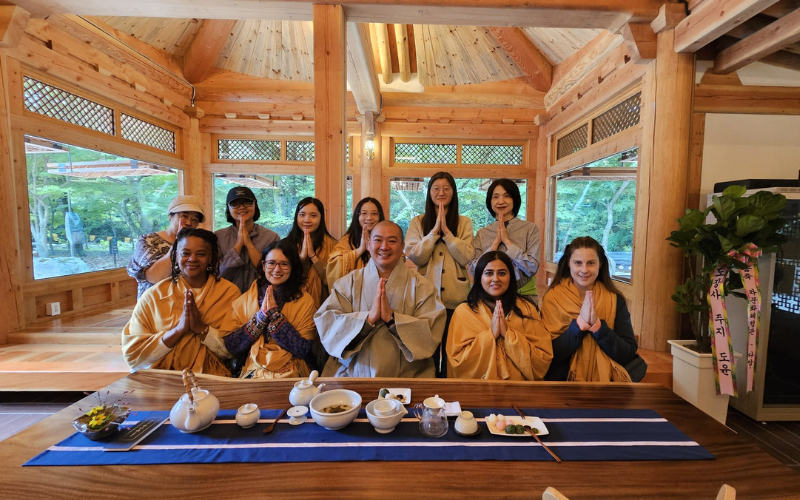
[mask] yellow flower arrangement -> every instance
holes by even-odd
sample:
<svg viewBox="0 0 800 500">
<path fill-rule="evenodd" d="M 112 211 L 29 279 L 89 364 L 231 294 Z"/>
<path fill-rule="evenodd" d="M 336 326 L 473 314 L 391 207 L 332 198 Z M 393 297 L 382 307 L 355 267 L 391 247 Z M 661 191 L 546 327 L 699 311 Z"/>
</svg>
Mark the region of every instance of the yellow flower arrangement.
<svg viewBox="0 0 800 500">
<path fill-rule="evenodd" d="M 105 398 L 98 393 L 97 396 L 98 404 L 76 419 L 73 423 L 74 427 L 80 432 L 92 440 L 97 440 L 106 437 L 117 430 L 118 426 L 125 420 L 130 412 L 130 408 L 121 404 L 119 400 L 110 405 L 106 403 Z M 108 392 L 105 395 L 107 398 Z"/>
</svg>

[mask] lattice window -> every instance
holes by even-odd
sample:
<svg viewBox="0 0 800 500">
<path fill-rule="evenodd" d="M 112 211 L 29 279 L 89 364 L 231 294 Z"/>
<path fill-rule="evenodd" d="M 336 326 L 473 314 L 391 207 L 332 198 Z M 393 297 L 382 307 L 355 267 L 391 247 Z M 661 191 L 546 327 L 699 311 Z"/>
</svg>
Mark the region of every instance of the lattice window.
<svg viewBox="0 0 800 500">
<path fill-rule="evenodd" d="M 126 114 L 122 112 L 121 117 L 121 138 L 134 142 L 173 153 L 176 153 L 176 140 L 175 133 L 168 129 L 147 122 Z"/>
<path fill-rule="evenodd" d="M 519 145 L 465 145 L 462 146 L 462 164 L 493 165 L 523 165 L 523 146 Z"/>
<path fill-rule="evenodd" d="M 453 144 L 427 144 L 405 143 L 395 143 L 395 162 L 406 164 L 456 164 L 457 156 L 457 145 Z"/>
<path fill-rule="evenodd" d="M 218 158 L 222 160 L 246 160 L 269 161 L 280 161 L 281 157 L 281 141 L 253 140 L 225 139 L 218 139 Z"/>
<path fill-rule="evenodd" d="M 286 141 L 286 161 L 309 162 L 315 162 L 315 145 L 314 141 Z"/>
<path fill-rule="evenodd" d="M 114 124 L 113 109 L 24 75 L 23 80 L 23 94 L 25 108 L 30 111 L 73 124 L 111 135 L 114 135 Z"/>
<path fill-rule="evenodd" d="M 557 149 L 557 159 L 560 159 L 587 147 L 588 143 L 588 124 L 584 124 L 584 125 L 563 137 L 558 140 Z"/>
<path fill-rule="evenodd" d="M 601 141 L 638 124 L 640 120 L 641 93 L 638 93 L 598 116 L 593 120 L 592 127 L 592 144 Z"/>
</svg>

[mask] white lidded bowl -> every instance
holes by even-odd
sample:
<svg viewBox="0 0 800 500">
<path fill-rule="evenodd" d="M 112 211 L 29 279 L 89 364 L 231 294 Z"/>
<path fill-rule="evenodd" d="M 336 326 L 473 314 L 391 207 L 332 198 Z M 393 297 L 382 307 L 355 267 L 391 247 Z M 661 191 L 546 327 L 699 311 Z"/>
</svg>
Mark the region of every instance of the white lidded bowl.
<svg viewBox="0 0 800 500">
<path fill-rule="evenodd" d="M 351 390 L 341 389 L 335 389 L 323 392 L 314 397 L 309 404 L 310 412 L 314 421 L 321 426 L 330 430 L 337 430 L 346 426 L 354 420 L 358 414 L 361 406 L 362 398 L 358 393 Z M 335 404 L 348 405 L 352 407 L 347 411 L 339 413 L 323 413 L 322 410 L 327 407 Z"/>
<path fill-rule="evenodd" d="M 369 403 L 366 408 L 366 413 L 369 421 L 378 433 L 385 434 L 392 432 L 408 412 L 404 406 L 400 403 L 396 401 L 396 408 L 395 413 L 388 415 L 380 415 L 375 412 L 375 405 L 387 400 L 378 399 Z"/>
</svg>

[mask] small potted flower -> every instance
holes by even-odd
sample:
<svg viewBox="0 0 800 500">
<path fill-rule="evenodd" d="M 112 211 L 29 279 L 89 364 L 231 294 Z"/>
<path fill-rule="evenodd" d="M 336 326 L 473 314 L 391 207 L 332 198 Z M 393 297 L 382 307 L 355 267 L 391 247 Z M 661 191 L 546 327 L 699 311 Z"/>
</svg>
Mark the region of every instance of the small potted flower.
<svg viewBox="0 0 800 500">
<path fill-rule="evenodd" d="M 130 412 L 130 408 L 120 404 L 119 400 L 110 406 L 97 394 L 98 404 L 82 415 L 73 421 L 73 425 L 77 431 L 93 441 L 104 439 L 118 430 L 119 425 L 124 422 Z"/>
</svg>

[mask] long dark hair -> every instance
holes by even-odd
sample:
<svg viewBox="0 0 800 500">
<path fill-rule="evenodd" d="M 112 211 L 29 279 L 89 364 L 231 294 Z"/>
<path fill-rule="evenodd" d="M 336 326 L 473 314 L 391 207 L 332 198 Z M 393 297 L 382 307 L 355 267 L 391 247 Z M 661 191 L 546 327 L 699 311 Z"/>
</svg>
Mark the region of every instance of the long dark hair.
<svg viewBox="0 0 800 500">
<path fill-rule="evenodd" d="M 321 248 L 324 240 L 325 235 L 332 238 L 326 227 L 325 216 L 325 212 L 323 204 L 320 200 L 312 197 L 306 197 L 298 202 L 294 215 L 292 227 L 288 235 L 284 238 L 298 247 L 302 247 L 304 235 L 303 231 L 299 226 L 297 220 L 299 212 L 302 208 L 312 203 L 320 211 L 320 222 L 319 227 L 315 231 L 311 233 L 311 239 L 314 250 Z"/>
<path fill-rule="evenodd" d="M 467 296 L 467 303 L 473 311 L 478 312 L 479 303 L 483 301 L 488 302 L 496 300 L 483 289 L 481 277 L 486 267 L 491 261 L 500 260 L 507 268 L 510 279 L 508 288 L 500 298 L 504 310 L 507 314 L 512 311 L 519 316 L 523 318 L 532 318 L 524 314 L 517 304 L 517 299 L 522 299 L 532 304 L 538 310 L 535 304 L 526 297 L 522 296 L 517 293 L 518 288 L 515 277 L 513 264 L 511 260 L 504 252 L 498 251 L 490 251 L 482 255 L 477 262 L 475 269 L 475 278 L 472 286 Z"/>
<path fill-rule="evenodd" d="M 496 218 L 497 216 L 492 209 L 491 202 L 494 190 L 498 185 L 504 188 L 513 200 L 513 205 L 512 212 L 514 217 L 516 217 L 521 207 L 521 197 L 519 189 L 517 185 L 513 180 L 506 178 L 501 178 L 493 181 L 487 190 L 486 203 L 487 210 Z"/>
<path fill-rule="evenodd" d="M 572 254 L 576 249 L 587 248 L 595 250 L 598 256 L 600 263 L 600 267 L 596 281 L 603 283 L 608 290 L 616 294 L 624 300 L 623 296 L 614 284 L 610 274 L 609 266 L 609 262 L 604 249 L 600 243 L 593 238 L 588 236 L 576 238 L 570 243 L 566 247 L 563 254 L 558 263 L 557 269 L 552 282 L 555 285 L 559 284 L 563 279 L 567 278 L 571 279 L 571 275 L 569 267 L 569 263 Z"/>
<path fill-rule="evenodd" d="M 385 219 L 384 212 L 381 204 L 377 199 L 370 197 L 366 197 L 359 201 L 355 208 L 346 234 L 350 235 L 349 236 L 348 240 L 352 248 L 358 248 L 361 243 L 363 228 L 359 223 L 359 215 L 361 210 L 366 203 L 372 203 L 377 207 L 379 214 L 379 222 L 384 221 Z M 365 251 L 360 257 L 363 263 L 366 264 L 370 257 L 369 252 Z"/>
<path fill-rule="evenodd" d="M 215 281 L 219 281 L 219 267 L 220 257 L 217 237 L 213 232 L 199 228 L 183 228 L 177 233 L 175 241 L 170 250 L 171 272 L 171 280 L 176 283 L 180 275 L 180 269 L 177 263 L 177 249 L 179 242 L 191 236 L 200 238 L 207 242 L 211 247 L 211 261 L 209 265 L 210 269 L 206 269 L 207 273 L 214 277 Z"/>
<path fill-rule="evenodd" d="M 427 189 L 427 194 L 425 206 L 425 211 L 422 220 L 423 235 L 427 235 L 434 228 L 438 214 L 438 206 L 436 206 L 431 198 L 431 190 L 434 182 L 440 179 L 446 179 L 453 191 L 451 201 L 447 208 L 448 210 L 445 221 L 450 231 L 456 236 L 458 232 L 459 215 L 458 206 L 458 197 L 456 184 L 452 175 L 447 172 L 441 171 L 434 174 L 430 179 Z"/>
<path fill-rule="evenodd" d="M 293 301 L 299 299 L 302 295 L 302 288 L 305 284 L 307 279 L 303 271 L 303 265 L 297 249 L 295 245 L 285 239 L 271 242 L 264 250 L 261 257 L 261 272 L 258 279 L 258 303 L 261 304 L 267 287 L 271 284 L 266 276 L 263 268 L 265 264 L 269 252 L 276 249 L 282 251 L 289 262 L 291 267 L 289 279 L 282 284 L 274 288 L 274 294 L 277 303 L 282 307 L 284 303 Z"/>
</svg>

